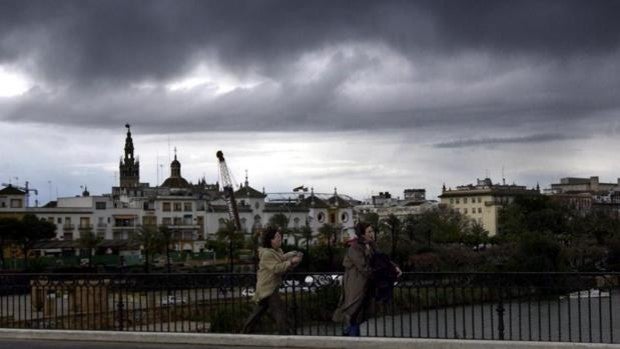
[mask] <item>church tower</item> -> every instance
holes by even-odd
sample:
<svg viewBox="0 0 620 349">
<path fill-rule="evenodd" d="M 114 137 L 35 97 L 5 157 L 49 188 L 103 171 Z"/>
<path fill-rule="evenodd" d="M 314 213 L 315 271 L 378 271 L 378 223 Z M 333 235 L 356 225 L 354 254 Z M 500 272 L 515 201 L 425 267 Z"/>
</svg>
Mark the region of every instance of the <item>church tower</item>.
<svg viewBox="0 0 620 349">
<path fill-rule="evenodd" d="M 134 159 L 134 148 L 129 124 L 124 125 L 127 129 L 127 134 L 125 142 L 124 154 L 124 158 L 121 158 L 119 167 L 120 179 L 120 187 L 123 188 L 139 187 L 139 160 Z"/>
</svg>

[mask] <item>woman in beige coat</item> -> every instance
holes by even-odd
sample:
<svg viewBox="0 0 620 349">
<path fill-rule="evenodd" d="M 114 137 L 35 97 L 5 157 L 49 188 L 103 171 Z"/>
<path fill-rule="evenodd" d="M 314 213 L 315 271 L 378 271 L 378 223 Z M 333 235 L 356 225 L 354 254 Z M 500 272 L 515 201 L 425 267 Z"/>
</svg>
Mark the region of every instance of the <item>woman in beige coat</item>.
<svg viewBox="0 0 620 349">
<path fill-rule="evenodd" d="M 333 321 L 342 322 L 346 325 L 344 334 L 350 336 L 360 336 L 360 324 L 366 320 L 369 307 L 371 303 L 372 295 L 370 284 L 370 279 L 372 275 L 372 269 L 370 263 L 372 256 L 376 250 L 376 245 L 374 239 L 374 229 L 371 225 L 364 223 L 358 223 L 355 228 L 356 238 L 348 243 L 349 247 L 343 261 L 343 265 L 345 269 L 343 280 L 343 287 L 339 305 L 333 316 Z"/>
<path fill-rule="evenodd" d="M 276 321 L 279 334 L 289 334 L 288 325 L 286 320 L 285 305 L 278 293 L 279 286 L 281 285 L 283 275 L 288 271 L 296 267 L 302 261 L 302 253 L 294 251 L 284 254 L 281 248 L 282 238 L 280 231 L 274 227 L 268 227 L 263 231 L 262 238 L 262 247 L 259 247 L 259 268 L 257 272 L 257 280 L 255 293 L 253 300 L 257 303 L 245 324 L 242 333 L 252 333 L 261 318 L 268 309 Z"/>
</svg>

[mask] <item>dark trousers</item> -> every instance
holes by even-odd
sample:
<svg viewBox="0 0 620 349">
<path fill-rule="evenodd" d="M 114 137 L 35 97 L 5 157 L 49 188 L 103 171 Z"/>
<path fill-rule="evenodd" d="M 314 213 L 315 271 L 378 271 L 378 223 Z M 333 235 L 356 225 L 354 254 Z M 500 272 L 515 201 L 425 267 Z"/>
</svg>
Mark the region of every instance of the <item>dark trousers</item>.
<svg viewBox="0 0 620 349">
<path fill-rule="evenodd" d="M 284 335 L 289 334 L 289 330 L 285 310 L 285 304 L 280 297 L 277 289 L 273 294 L 259 301 L 255 306 L 251 314 L 247 320 L 241 333 L 253 333 L 258 322 L 268 309 L 275 320 L 279 334 Z"/>
</svg>

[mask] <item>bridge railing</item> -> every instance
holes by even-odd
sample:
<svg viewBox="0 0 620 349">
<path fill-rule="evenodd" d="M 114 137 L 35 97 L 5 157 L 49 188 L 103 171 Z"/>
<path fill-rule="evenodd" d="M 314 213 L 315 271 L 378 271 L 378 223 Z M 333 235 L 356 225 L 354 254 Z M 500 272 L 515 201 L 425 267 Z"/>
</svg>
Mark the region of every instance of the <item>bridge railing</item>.
<svg viewBox="0 0 620 349">
<path fill-rule="evenodd" d="M 361 327 L 362 336 L 422 338 L 618 343 L 620 304 L 620 274 L 614 273 L 404 273 L 391 291 L 373 295 L 364 309 L 366 320 Z M 254 304 L 252 300 L 256 280 L 253 274 L 13 274 L 0 274 L 0 328 L 148 331 L 165 332 L 206 332 L 239 333 Z M 287 275 L 278 291 L 285 302 L 291 332 L 298 335 L 342 335 L 344 325 L 331 321 L 342 291 L 342 273 L 292 273 Z M 269 316 L 265 316 L 257 331 L 261 333 L 275 333 L 275 326 Z"/>
</svg>

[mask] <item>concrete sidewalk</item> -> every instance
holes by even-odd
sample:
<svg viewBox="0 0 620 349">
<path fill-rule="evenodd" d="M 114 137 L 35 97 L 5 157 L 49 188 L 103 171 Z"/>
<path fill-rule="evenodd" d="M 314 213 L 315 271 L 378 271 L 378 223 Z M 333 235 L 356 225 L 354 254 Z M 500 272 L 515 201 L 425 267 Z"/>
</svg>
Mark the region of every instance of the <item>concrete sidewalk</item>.
<svg viewBox="0 0 620 349">
<path fill-rule="evenodd" d="M 185 344 L 215 346 L 224 348 L 228 347 L 263 348 L 283 348 L 304 349 L 317 348 L 340 349 L 350 348 L 365 349 L 458 349 L 573 349 L 599 348 L 620 349 L 620 344 L 557 343 L 553 342 L 537 342 L 454 340 L 387 338 L 359 337 L 291 336 L 258 335 L 224 334 L 160 333 L 146 332 L 81 331 L 0 329 L 0 339 L 75 341 L 100 342 L 150 343 L 159 344 Z"/>
</svg>

